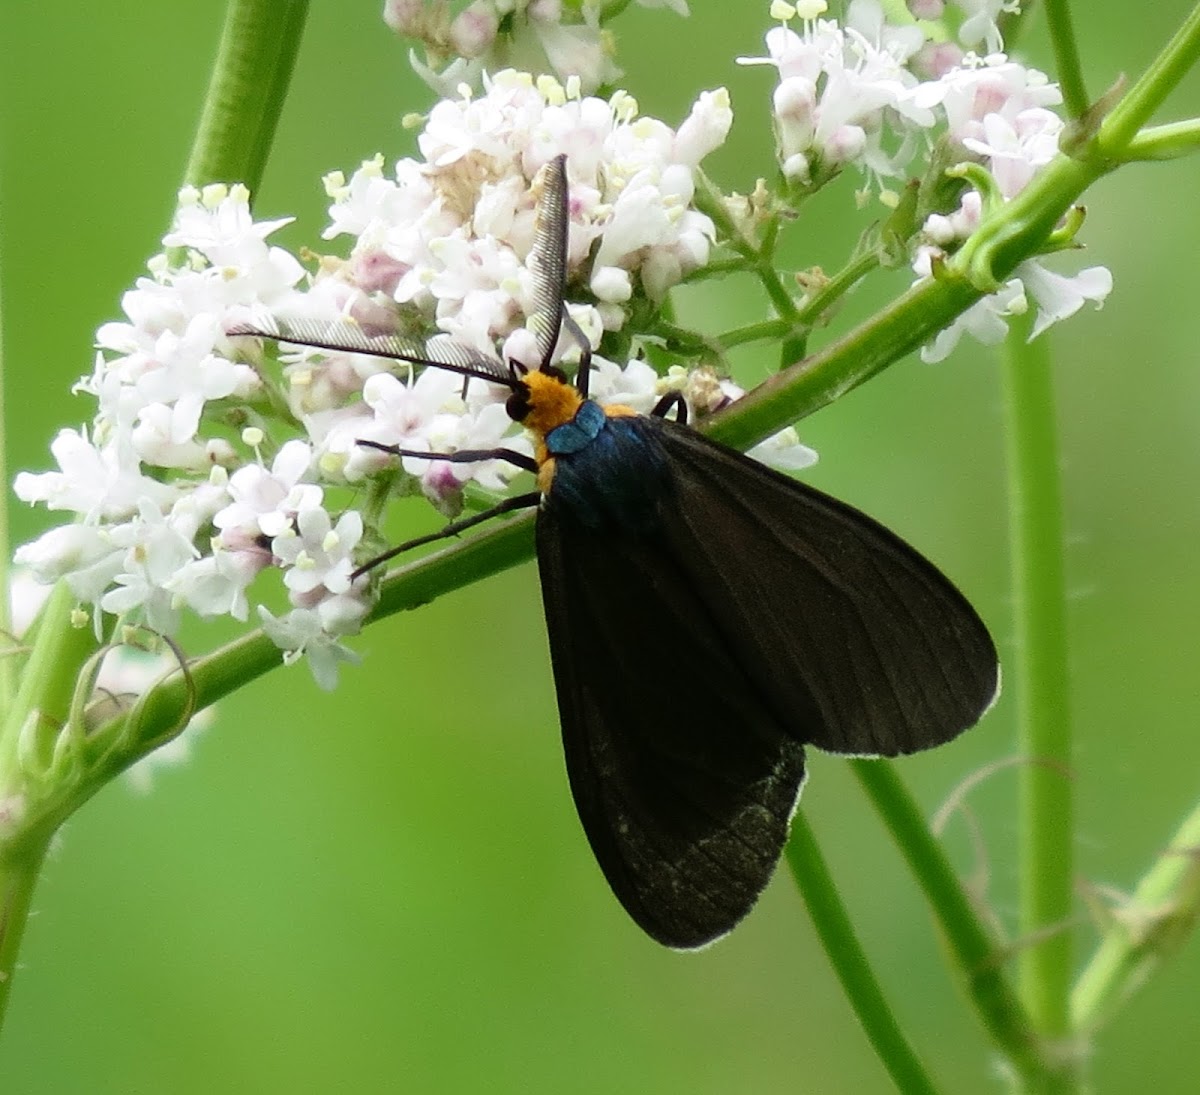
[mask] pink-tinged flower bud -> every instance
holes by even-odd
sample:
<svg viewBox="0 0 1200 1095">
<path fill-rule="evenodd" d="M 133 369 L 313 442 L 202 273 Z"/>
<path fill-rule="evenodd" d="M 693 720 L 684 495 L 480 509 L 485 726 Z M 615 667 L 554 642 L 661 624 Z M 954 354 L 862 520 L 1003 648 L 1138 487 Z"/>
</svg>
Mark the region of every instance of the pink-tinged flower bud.
<svg viewBox="0 0 1200 1095">
<path fill-rule="evenodd" d="M 866 146 L 866 133 L 861 127 L 854 125 L 842 125 L 834 132 L 826 143 L 824 153 L 831 163 L 842 164 L 852 162 L 861 156 Z"/>
<path fill-rule="evenodd" d="M 815 118 L 816 96 L 815 83 L 804 77 L 787 77 L 780 82 L 773 95 L 773 105 L 780 158 L 786 162 L 795 155 L 805 153 L 811 148 L 815 132 Z"/>
<path fill-rule="evenodd" d="M 911 69 L 918 75 L 930 80 L 936 80 L 959 65 L 962 61 L 965 52 L 954 42 L 927 42 L 917 53 L 910 63 Z"/>
<path fill-rule="evenodd" d="M 421 37 L 424 21 L 424 7 L 423 0 L 385 0 L 383 11 L 383 19 L 392 30 L 399 34 L 412 37 Z"/>
<path fill-rule="evenodd" d="M 455 18 L 450 27 L 450 41 L 454 51 L 462 57 L 473 58 L 484 55 L 493 45 L 499 28 L 499 15 L 490 0 L 477 0 Z"/>
<path fill-rule="evenodd" d="M 365 250 L 351 258 L 351 267 L 354 284 L 366 293 L 378 292 L 392 297 L 401 278 L 411 268 L 382 250 Z M 361 323 L 363 317 L 356 317 Z"/>
<path fill-rule="evenodd" d="M 907 6 L 910 13 L 915 19 L 928 20 L 936 20 L 940 18 L 944 9 L 943 0 L 907 0 Z"/>
</svg>

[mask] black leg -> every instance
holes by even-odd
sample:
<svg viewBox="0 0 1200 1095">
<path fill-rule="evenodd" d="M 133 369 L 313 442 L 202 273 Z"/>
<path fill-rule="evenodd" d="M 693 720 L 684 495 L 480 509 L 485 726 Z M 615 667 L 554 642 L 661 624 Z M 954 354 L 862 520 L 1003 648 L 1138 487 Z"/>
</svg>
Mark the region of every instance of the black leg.
<svg viewBox="0 0 1200 1095">
<path fill-rule="evenodd" d="M 653 417 L 666 417 L 672 407 L 676 408 L 676 421 L 681 424 L 687 425 L 687 407 L 683 394 L 677 391 L 672 391 L 663 396 L 650 412 Z"/>
<path fill-rule="evenodd" d="M 462 463 L 475 462 L 492 459 L 504 460 L 523 470 L 535 473 L 539 470 L 536 461 L 531 457 L 507 448 L 499 448 L 484 450 L 461 450 L 451 453 L 438 453 L 404 449 L 394 446 L 358 438 L 357 444 L 400 457 L 411 457 Z"/>
<path fill-rule="evenodd" d="M 354 580 L 366 572 L 404 552 L 416 547 L 442 539 L 453 537 L 466 530 L 499 515 L 516 510 L 536 506 L 541 500 L 540 491 L 509 497 L 488 510 L 452 522 L 439 531 L 406 541 L 373 558 L 352 573 L 350 580 Z"/>
<path fill-rule="evenodd" d="M 575 340 L 581 351 L 580 361 L 575 381 L 576 389 L 584 399 L 588 398 L 591 363 L 591 349 L 589 340 L 578 325 L 564 309 L 562 324 L 563 329 Z"/>
</svg>

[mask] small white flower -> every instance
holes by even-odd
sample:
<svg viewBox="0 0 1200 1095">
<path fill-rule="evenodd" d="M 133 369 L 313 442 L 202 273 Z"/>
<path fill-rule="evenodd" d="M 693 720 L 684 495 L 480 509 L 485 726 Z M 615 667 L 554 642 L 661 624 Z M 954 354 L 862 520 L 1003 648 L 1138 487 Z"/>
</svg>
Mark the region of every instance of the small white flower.
<svg viewBox="0 0 1200 1095">
<path fill-rule="evenodd" d="M 646 362 L 635 359 L 622 366 L 600 356 L 593 356 L 592 361 L 592 371 L 589 382 L 590 397 L 602 404 L 617 404 L 628 406 L 641 413 L 648 413 L 655 405 L 663 393 L 660 387 L 662 378 Z"/>
<path fill-rule="evenodd" d="M 731 128 L 733 117 L 729 93 L 724 87 L 711 91 L 702 92 L 688 117 L 680 126 L 675 137 L 673 151 L 676 161 L 694 168 L 698 166 L 701 160 L 723 144 Z"/>
<path fill-rule="evenodd" d="M 227 490 L 232 502 L 214 515 L 213 524 L 222 531 L 251 530 L 250 535 L 260 533 L 268 537 L 275 537 L 289 527 L 300 510 L 320 506 L 324 492 L 320 486 L 302 481 L 309 473 L 313 460 L 312 449 L 305 441 L 293 440 L 286 443 L 277 454 L 269 472 L 259 464 L 251 464 L 239 469 L 229 478 Z"/>
<path fill-rule="evenodd" d="M 282 617 L 276 617 L 264 606 L 259 606 L 258 611 L 265 632 L 284 653 L 284 664 L 293 664 L 302 656 L 306 656 L 316 682 L 323 690 L 331 690 L 336 687 L 339 665 L 343 662 L 359 663 L 359 657 L 323 629 L 320 613 L 314 608 L 295 608 Z"/>
<path fill-rule="evenodd" d="M 352 554 L 363 534 L 362 516 L 352 509 L 342 515 L 335 526 L 324 508 L 312 507 L 300 511 L 296 517 L 295 530 L 287 529 L 276 536 L 272 542 L 273 553 L 285 568 L 284 583 L 295 596 L 306 597 L 318 591 L 339 594 L 347 592 L 351 585 L 350 576 L 356 566 Z"/>
<path fill-rule="evenodd" d="M 14 491 L 20 499 L 30 503 L 44 501 L 50 510 L 69 510 L 91 519 L 117 519 L 131 515 L 143 501 L 158 505 L 169 505 L 177 495 L 177 489 L 142 474 L 136 454 L 129 440 L 116 436 L 101 448 L 94 445 L 84 433 L 64 428 L 51 445 L 51 451 L 61 470 L 42 474 L 21 473 L 15 478 Z"/>
<path fill-rule="evenodd" d="M 194 440 L 199 423 L 200 406 L 195 402 L 170 404 L 159 403 L 149 404 L 138 412 L 136 425 L 130 433 L 130 439 L 134 450 L 143 462 L 152 467 L 197 470 L 206 468 L 209 463 L 207 447 Z"/>
<path fill-rule="evenodd" d="M 1102 266 L 1086 268 L 1073 276 L 1063 276 L 1049 270 L 1037 260 L 1029 260 L 1016 268 L 1028 294 L 1037 307 L 1038 313 L 1030 335 L 1030 341 L 1054 323 L 1073 316 L 1088 300 L 1100 308 L 1113 288 L 1112 272 Z"/>
<path fill-rule="evenodd" d="M 936 336 L 933 342 L 923 347 L 921 351 L 922 360 L 932 363 L 943 360 L 954 350 L 963 334 L 968 333 L 985 345 L 991 346 L 1001 343 L 1007 334 L 1007 316 L 1026 310 L 1026 303 L 1023 286 L 1019 278 L 1012 278 L 998 291 L 984 297 L 969 308 Z"/>
<path fill-rule="evenodd" d="M 271 563 L 272 557 L 268 550 L 256 547 L 233 551 L 215 545 L 211 554 L 188 563 L 166 581 L 166 587 L 176 599 L 204 617 L 227 615 L 244 622 L 249 614 L 247 590 L 254 578 Z"/>
<path fill-rule="evenodd" d="M 800 442 L 798 434 L 794 427 L 788 427 L 747 450 L 747 455 L 779 470 L 788 471 L 800 470 L 816 463 L 819 457 L 816 451 Z"/>
<path fill-rule="evenodd" d="M 38 580 L 49 585 L 65 578 L 76 597 L 89 604 L 97 602 L 123 565 L 124 549 L 114 543 L 108 529 L 86 524 L 73 524 L 54 527 L 35 540 L 18 548 L 14 557 L 17 564 L 28 567 Z"/>
<path fill-rule="evenodd" d="M 963 143 L 965 147 L 987 158 L 990 169 L 1000 191 L 1005 198 L 1012 198 L 1027 185 L 1037 171 L 1051 161 L 1058 153 L 1058 144 L 1064 123 L 1058 116 L 1043 108 L 1031 108 L 1020 112 L 1011 122 L 999 113 L 988 114 L 982 119 L 983 138 L 964 137 Z"/>
<path fill-rule="evenodd" d="M 963 11 L 965 17 L 959 28 L 959 39 L 963 45 L 972 48 L 982 44 L 988 53 L 997 53 L 1004 47 L 998 24 L 1000 13 L 1019 10 L 1019 4 L 1013 0 L 953 0 L 954 4 Z"/>
<path fill-rule="evenodd" d="M 111 530 L 112 541 L 124 550 L 121 569 L 113 578 L 114 585 L 100 600 L 100 608 L 115 615 L 138 614 L 150 629 L 172 635 L 178 627 L 178 606 L 167 587 L 170 580 L 199 554 L 189 537 L 184 535 L 161 511 L 144 502 L 134 519 Z"/>
<path fill-rule="evenodd" d="M 1038 309 L 1029 338 L 1034 339 L 1054 323 L 1073 315 L 1089 300 L 1101 307 L 1112 288 L 1112 275 L 1105 267 L 1090 267 L 1073 276 L 1064 276 L 1048 271 L 1040 260 L 1028 260 L 1018 266 L 1013 277 L 998 291 L 982 298 L 937 335 L 933 342 L 921 348 L 922 359 L 928 362 L 942 361 L 953 351 L 963 333 L 968 333 L 985 345 L 998 345 L 1007 335 L 1007 317 L 1024 313 L 1032 302 Z"/>
<path fill-rule="evenodd" d="M 983 120 L 994 113 L 1011 121 L 1027 109 L 1056 107 L 1062 100 L 1061 90 L 1040 71 L 1011 61 L 1003 54 L 995 53 L 984 57 L 969 54 L 962 58 L 962 63 L 946 72 L 938 80 L 924 85 L 924 93 L 941 107 L 951 136 L 961 141 L 969 137 L 984 139 Z"/>
</svg>

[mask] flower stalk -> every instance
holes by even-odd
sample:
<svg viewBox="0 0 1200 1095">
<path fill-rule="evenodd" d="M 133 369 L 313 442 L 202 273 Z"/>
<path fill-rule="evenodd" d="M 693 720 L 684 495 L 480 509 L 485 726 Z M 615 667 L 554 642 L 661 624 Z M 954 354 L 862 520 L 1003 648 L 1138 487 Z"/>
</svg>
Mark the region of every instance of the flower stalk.
<svg viewBox="0 0 1200 1095">
<path fill-rule="evenodd" d="M 903 1033 L 860 944 L 835 882 L 803 810 L 794 816 L 786 855 L 789 867 L 806 905 L 823 947 L 871 1044 L 899 1091 L 909 1095 L 937 1095 L 938 1090 L 924 1065 Z"/>
<path fill-rule="evenodd" d="M 1004 367 L 1014 631 L 1008 678 L 1017 700 L 1018 752 L 1025 761 L 1020 770 L 1018 981 L 1024 1005 L 1047 1044 L 1061 1044 L 1064 1068 L 1071 1068 L 1069 998 L 1072 973 L 1074 826 L 1072 751 L 1062 509 L 1053 378 L 1047 340 L 1027 342 L 1031 321 L 1027 315 L 1014 323 L 1007 342 Z"/>
<path fill-rule="evenodd" d="M 213 70 L 184 177 L 185 184 L 200 187 L 213 182 L 242 182 L 256 195 L 291 79 L 307 15 L 309 0 L 230 0 Z"/>
</svg>

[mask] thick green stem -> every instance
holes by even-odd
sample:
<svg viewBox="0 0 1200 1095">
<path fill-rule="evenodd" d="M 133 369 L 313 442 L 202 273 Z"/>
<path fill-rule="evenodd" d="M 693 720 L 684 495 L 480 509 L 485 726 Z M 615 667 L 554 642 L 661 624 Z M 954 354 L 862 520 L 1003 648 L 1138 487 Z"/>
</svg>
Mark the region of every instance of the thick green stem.
<svg viewBox="0 0 1200 1095">
<path fill-rule="evenodd" d="M 60 582 L 44 607 L 35 645 L 22 666 L 19 690 L 4 712 L 0 738 L 0 1020 L 2 1024 L 16 969 L 20 944 L 39 870 L 58 822 L 45 816 L 42 797 L 47 791 L 45 776 L 50 770 L 55 744 L 71 715 L 70 707 L 77 677 L 97 645 L 90 628 L 80 629 L 71 626 L 72 594 Z"/>
<path fill-rule="evenodd" d="M 1167 847 L 1138 884 L 1129 900 L 1114 910 L 1105 935 L 1077 981 L 1071 997 L 1071 1015 L 1074 1028 L 1085 1035 L 1095 1030 L 1128 995 L 1141 985 L 1152 969 L 1192 932 L 1200 916 L 1200 808 L 1198 804 L 1178 828 Z"/>
<path fill-rule="evenodd" d="M 794 817 L 786 855 L 790 869 L 805 902 L 824 949 L 871 1044 L 899 1091 L 907 1095 L 935 1095 L 937 1088 L 902 1032 L 863 951 L 819 846 L 804 814 L 802 810 Z"/>
<path fill-rule="evenodd" d="M 16 670 L 14 659 L 7 654 L 8 643 L 13 639 L 11 608 L 11 550 L 8 517 L 7 493 L 0 505 L 0 718 L 8 711 L 12 703 Z M 2 308 L 3 286 L 0 282 L 0 424 L 5 423 L 5 391 L 3 321 Z M 0 437 L 0 483 L 7 485 L 10 481 L 7 470 L 7 454 L 2 434 Z"/>
<path fill-rule="evenodd" d="M 48 764 L 55 740 L 70 717 L 75 686 L 81 669 L 99 645 L 90 626 L 75 627 L 71 619 L 75 598 L 64 583 L 58 583 L 43 608 L 34 647 L 21 667 L 20 685 L 13 703 L 4 713 L 0 727 L 0 799 L 19 791 L 26 783 L 29 763 Z M 4 827 L 0 823 L 0 843 L 3 843 Z"/>
<path fill-rule="evenodd" d="M 852 770 L 883 820 L 927 898 L 943 932 L 952 957 L 981 1022 L 1012 1069 L 1032 1092 L 1045 1074 L 1036 1035 L 1022 1004 L 1010 987 L 1002 969 L 1003 950 L 972 908 L 971 902 L 940 844 L 931 832 L 919 808 L 891 764 L 883 760 L 851 760 Z"/>
<path fill-rule="evenodd" d="M 1081 65 L 1068 0 L 1044 0 L 1044 9 L 1056 61 L 1056 72 L 1068 113 L 1073 118 L 1081 117 L 1089 105 L 1089 101 L 1083 78 Z"/>
<path fill-rule="evenodd" d="M 1014 636 L 1006 677 L 1016 695 L 1019 753 L 1027 762 L 1020 768 L 1019 876 L 1020 885 L 1018 978 L 1023 1003 L 1049 1047 L 1060 1045 L 1064 1072 L 1074 1066 L 1068 1005 L 1072 968 L 1073 852 L 1074 828 L 1073 786 L 1070 776 L 1072 737 L 1068 695 L 1068 658 L 1062 512 L 1056 413 L 1050 357 L 1045 339 L 1027 343 L 1032 318 L 1028 315 L 1011 325 L 1004 365 Z M 1061 1090 L 1073 1090 L 1068 1076 Z"/>
<path fill-rule="evenodd" d="M 185 184 L 201 186 L 211 182 L 243 182 L 256 194 L 287 91 L 307 14 L 308 0 L 231 0 L 201 117 L 184 177 Z"/>
<path fill-rule="evenodd" d="M 32 897 L 49 844 L 48 837 L 39 841 L 25 841 L 20 848 L 9 850 L 0 855 L 0 1026 L 2 1026 L 10 997 L 22 939 L 28 918 Z M 0 797 L 0 815 L 8 804 Z M 6 819 L 0 816 L 0 828 L 4 827 Z"/>
</svg>

